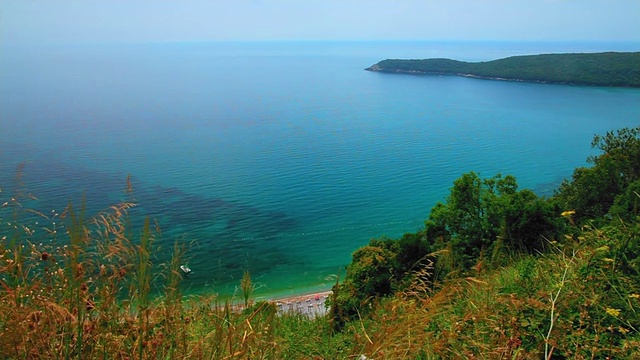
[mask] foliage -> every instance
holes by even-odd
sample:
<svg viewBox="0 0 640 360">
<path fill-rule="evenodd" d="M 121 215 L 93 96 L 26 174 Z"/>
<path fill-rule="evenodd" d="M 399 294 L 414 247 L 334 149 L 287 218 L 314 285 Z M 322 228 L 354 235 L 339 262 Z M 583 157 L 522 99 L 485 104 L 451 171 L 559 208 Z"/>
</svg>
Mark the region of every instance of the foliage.
<svg viewBox="0 0 640 360">
<path fill-rule="evenodd" d="M 515 177 L 498 175 L 488 179 L 481 179 L 476 173 L 470 172 L 456 180 L 446 203 L 439 203 L 432 210 L 424 230 L 413 234 L 405 234 L 400 240 L 384 239 L 375 239 L 354 252 L 352 261 L 348 266 L 344 283 L 334 286 L 335 297 L 332 303 L 333 318 L 337 329 L 347 320 L 354 319 L 366 313 L 378 298 L 387 296 L 406 289 L 407 284 L 416 280 L 416 274 L 420 273 L 421 281 L 428 284 L 437 276 L 435 268 L 431 267 L 436 260 L 436 252 L 440 256 L 439 265 L 445 264 L 449 271 L 454 269 L 467 270 L 487 253 L 492 254 L 493 262 L 498 263 L 505 253 L 532 253 L 543 250 L 547 241 L 556 235 L 561 219 L 552 206 L 529 190 L 519 191 Z M 421 272 L 429 266 L 429 273 Z"/>
<path fill-rule="evenodd" d="M 640 280 L 634 271 L 623 270 L 621 255 L 627 253 L 622 239 L 639 246 L 638 223 L 620 227 L 584 228 L 577 240 L 555 245 L 545 255 L 524 255 L 512 258 L 508 265 L 484 272 L 478 276 L 457 278 L 443 282 L 435 292 L 416 282 L 409 297 L 406 291 L 384 301 L 366 318 L 348 323 L 345 328 L 363 348 L 362 352 L 371 358 L 380 359 L 412 358 L 417 359 L 474 358 L 537 359 L 543 358 L 562 359 L 622 358 L 629 359 L 640 356 Z"/>
<path fill-rule="evenodd" d="M 249 303 L 249 299 L 254 289 L 254 285 L 252 283 L 250 274 L 248 270 L 246 270 L 243 275 L 242 279 L 241 280 L 241 288 L 245 305 L 245 307 L 248 307 Z"/>
<path fill-rule="evenodd" d="M 390 247 L 394 244 L 389 241 L 372 240 L 370 244 L 360 248 L 354 252 L 352 261 L 347 268 L 347 275 L 343 284 L 336 284 L 333 289 L 334 295 L 331 304 L 334 323 L 337 330 L 344 324 L 345 320 L 356 318 L 361 313 L 365 313 L 366 309 L 371 306 L 371 301 L 378 297 L 393 294 L 392 279 L 396 254 Z"/>
<path fill-rule="evenodd" d="M 491 61 L 474 63 L 443 59 L 406 60 L 390 59 L 384 60 L 367 69 L 376 71 L 410 73 L 473 76 L 477 77 L 538 82 L 603 86 L 640 87 L 640 52 L 608 52 L 600 53 L 553 54 L 517 56 Z"/>
<path fill-rule="evenodd" d="M 638 129 L 624 129 L 595 137 L 592 145 L 606 152 L 590 159 L 595 166 L 576 170 L 573 181 L 564 182 L 559 194 L 551 199 L 540 198 L 528 190 L 519 190 L 515 178 L 510 176 L 481 179 L 475 172 L 464 174 L 456 180 L 447 199 L 433 208 L 423 231 L 405 235 L 399 240 L 375 240 L 355 253 L 344 282 L 333 289 L 337 294 L 334 306 L 343 311 L 333 315 L 342 330 L 362 335 L 365 353 L 382 358 L 466 358 L 479 356 L 521 358 L 541 358 L 632 357 L 638 355 L 640 320 L 636 310 L 640 280 L 640 247 L 637 211 L 640 198 L 638 175 Z M 602 229 L 580 228 L 575 220 L 596 220 L 608 212 L 610 224 Z M 401 297 L 385 300 L 389 288 Z M 448 276 L 437 275 L 438 269 L 448 271 Z M 413 349 L 406 342 L 407 337 L 414 339 Z M 428 324 L 421 333 L 419 324 Z"/>
<path fill-rule="evenodd" d="M 638 213 L 638 198 L 636 194 L 640 188 L 638 181 L 640 181 L 640 126 L 635 128 L 625 128 L 615 131 L 607 132 L 604 136 L 596 135 L 592 142 L 592 147 L 602 150 L 602 154 L 592 157 L 588 160 L 593 166 L 588 168 L 584 167 L 576 169 L 573 174 L 571 181 L 565 180 L 556 194 L 556 199 L 561 206 L 575 211 L 575 219 L 579 221 L 589 219 L 597 219 L 607 215 L 615 215 L 627 220 L 633 219 Z"/>
<path fill-rule="evenodd" d="M 204 359 L 258 358 L 263 359 L 348 358 L 355 350 L 349 338 L 342 335 L 330 336 L 330 323 L 323 318 L 312 319 L 294 314 L 277 314 L 276 306 L 269 302 L 259 302 L 243 310 L 238 304 L 222 303 L 214 297 L 183 297 L 179 292 L 184 246 L 175 242 L 171 262 L 160 267 L 153 263 L 156 249 L 152 244 L 159 234 L 146 220 L 140 235 L 131 234 L 127 211 L 134 205 L 129 203 L 114 206 L 92 218 L 86 218 L 82 210 L 77 212 L 70 206 L 62 213 L 53 212 L 49 215 L 29 209 L 30 197 L 23 193 L 0 198 L 0 324 L 0 359 Z M 159 294 L 151 294 L 152 285 L 162 290 Z"/>
<path fill-rule="evenodd" d="M 544 250 L 546 240 L 554 237 L 560 224 L 556 212 L 552 206 L 529 190 L 519 190 L 515 177 L 509 175 L 504 177 L 498 174 L 492 178 L 482 180 L 475 172 L 469 172 L 455 181 L 446 203 L 438 203 L 431 211 L 429 218 L 425 223 L 425 234 L 434 242 L 434 251 L 448 247 L 452 249 L 454 259 L 462 269 L 469 269 L 482 255 L 493 251 L 534 252 Z M 506 249 L 494 249 L 498 239 Z"/>
</svg>

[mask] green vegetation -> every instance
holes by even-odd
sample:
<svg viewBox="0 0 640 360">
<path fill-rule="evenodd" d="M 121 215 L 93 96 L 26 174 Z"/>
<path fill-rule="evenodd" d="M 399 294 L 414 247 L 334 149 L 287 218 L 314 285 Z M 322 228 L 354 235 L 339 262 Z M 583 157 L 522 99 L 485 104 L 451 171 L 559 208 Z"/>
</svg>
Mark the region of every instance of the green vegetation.
<svg viewBox="0 0 640 360">
<path fill-rule="evenodd" d="M 607 52 L 605 53 L 547 54 L 539 55 L 517 56 L 491 61 L 474 63 L 443 59 L 404 60 L 390 59 L 381 61 L 365 70 L 387 72 L 437 75 L 455 75 L 506 80 L 582 85 L 628 87 L 640 87 L 640 52 Z"/>
<path fill-rule="evenodd" d="M 592 145 L 603 152 L 590 159 L 591 167 L 577 169 L 551 198 L 542 198 L 527 189 L 519 189 L 515 177 L 498 175 L 484 179 L 471 171 L 456 180 L 446 201 L 433 207 L 423 229 L 396 239 L 375 239 L 354 253 L 343 281 L 334 285 L 330 316 L 312 319 L 295 313 L 281 314 L 273 303 L 251 301 L 252 285 L 248 271 L 239 284 L 244 293 L 241 301 L 223 303 L 214 297 L 184 297 L 180 293 L 184 247 L 176 241 L 170 263 L 154 264 L 155 243 L 162 233 L 147 219 L 138 234 L 133 234 L 127 212 L 134 204 L 123 203 L 89 219 L 70 205 L 63 213 L 46 214 L 29 209 L 30 196 L 22 192 L 0 196 L 0 358 L 17 359 L 248 359 L 357 359 L 361 354 L 371 359 L 433 359 L 468 358 L 545 359 L 640 358 L 640 127 L 610 132 L 594 138 Z M 153 296 L 151 288 L 159 288 L 160 296 Z"/>
<path fill-rule="evenodd" d="M 180 266 L 184 261 L 184 246 L 176 242 L 171 261 L 166 264 L 154 264 L 156 248 L 154 244 L 162 234 L 147 218 L 140 234 L 133 234 L 127 212 L 134 204 L 119 204 L 90 219 L 70 206 L 63 212 L 46 214 L 28 209 L 32 198 L 22 192 L 9 196 L 0 191 L 0 331 L 0 359 L 221 359 L 240 358 L 263 359 L 342 358 L 352 351 L 340 336 L 330 337 L 330 323 L 322 319 L 311 319 L 294 314 L 278 317 L 274 303 L 251 303 L 249 298 L 253 289 L 248 271 L 242 281 L 243 299 L 249 307 L 243 307 L 235 302 L 222 302 L 214 297 L 185 297 L 180 294 L 179 284 L 183 276 Z"/>
<path fill-rule="evenodd" d="M 484 180 L 473 172 L 463 175 L 455 181 L 446 202 L 437 204 L 431 211 L 423 230 L 397 240 L 375 239 L 355 252 L 344 282 L 335 286 L 332 313 L 335 328 L 339 330 L 354 322 L 367 323 L 361 327 L 369 332 L 397 333 L 396 342 L 409 335 L 407 327 L 414 323 L 412 335 L 417 344 L 410 357 L 470 357 L 489 354 L 489 358 L 564 358 L 637 357 L 640 338 L 640 228 L 638 213 L 640 201 L 640 127 L 611 132 L 594 138 L 592 145 L 604 153 L 589 159 L 593 167 L 576 169 L 572 179 L 565 181 L 552 198 L 540 198 L 528 190 L 519 190 L 515 177 L 498 175 Z M 406 357 L 405 352 L 394 356 Z"/>
<path fill-rule="evenodd" d="M 566 181 L 561 185 L 557 198 L 566 209 L 571 209 L 576 212 L 575 217 L 579 220 L 619 217 L 625 220 L 634 220 L 638 215 L 640 202 L 636 194 L 640 192 L 640 127 L 630 129 L 626 128 L 613 132 L 608 132 L 603 136 L 594 136 L 591 146 L 602 151 L 602 155 L 592 157 L 588 160 L 593 166 L 589 168 L 583 167 L 575 169 L 572 180 Z"/>
<path fill-rule="evenodd" d="M 243 275 L 243 277 L 241 281 L 241 287 L 245 306 L 248 307 L 250 297 L 254 289 L 251 279 L 250 274 L 248 270 L 246 270 Z"/>
</svg>

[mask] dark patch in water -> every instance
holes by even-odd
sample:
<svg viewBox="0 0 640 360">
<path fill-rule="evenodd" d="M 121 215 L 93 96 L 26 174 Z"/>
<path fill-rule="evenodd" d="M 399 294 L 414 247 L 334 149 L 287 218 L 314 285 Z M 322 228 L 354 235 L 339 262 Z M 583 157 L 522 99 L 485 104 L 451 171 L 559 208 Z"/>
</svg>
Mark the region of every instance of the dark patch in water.
<svg viewBox="0 0 640 360">
<path fill-rule="evenodd" d="M 134 227 L 134 234 L 139 233 L 144 217 L 148 216 L 158 220 L 163 231 L 163 237 L 157 244 L 164 249 L 159 254 L 159 262 L 168 261 L 174 240 L 184 234 L 187 241 L 195 240 L 194 246 L 189 249 L 187 256 L 191 258 L 191 267 L 198 270 L 189 278 L 189 286 L 194 289 L 202 287 L 213 279 L 217 286 L 237 285 L 245 269 L 255 273 L 264 273 L 273 268 L 274 264 L 291 264 L 300 262 L 273 245 L 267 246 L 276 235 L 294 231 L 299 224 L 296 219 L 280 211 L 268 211 L 246 204 L 186 192 L 178 188 L 144 184 L 140 179 L 131 178 L 134 191 L 130 195 L 126 191 L 126 174 L 112 174 L 69 165 L 56 161 L 28 163 L 24 169 L 22 185 L 24 192 L 36 195 L 39 199 L 31 207 L 46 213 L 54 209 L 60 213 L 70 202 L 78 209 L 85 197 L 88 218 L 120 202 L 131 201 L 140 205 L 129 211 Z M 15 183 L 5 187 L 5 193 L 13 193 L 17 187 Z M 217 232 L 212 232 L 208 227 L 215 224 L 224 224 Z"/>
</svg>

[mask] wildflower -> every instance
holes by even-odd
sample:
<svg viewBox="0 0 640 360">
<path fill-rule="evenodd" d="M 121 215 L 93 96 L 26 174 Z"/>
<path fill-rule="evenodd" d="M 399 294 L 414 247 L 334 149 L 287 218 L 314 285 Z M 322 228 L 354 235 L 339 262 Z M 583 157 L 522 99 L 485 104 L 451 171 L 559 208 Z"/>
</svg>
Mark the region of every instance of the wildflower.
<svg viewBox="0 0 640 360">
<path fill-rule="evenodd" d="M 618 317 L 621 313 L 621 311 L 620 309 L 606 308 L 605 310 L 607 314 L 614 317 Z"/>
<path fill-rule="evenodd" d="M 640 295 L 638 294 L 637 294 L 633 293 L 635 294 L 631 294 L 630 293 L 629 298 L 640 299 Z"/>
<path fill-rule="evenodd" d="M 570 216 L 575 214 L 575 211 L 573 210 L 569 210 L 571 211 L 565 211 L 561 213 L 561 216 L 566 217 L 570 217 Z"/>
</svg>

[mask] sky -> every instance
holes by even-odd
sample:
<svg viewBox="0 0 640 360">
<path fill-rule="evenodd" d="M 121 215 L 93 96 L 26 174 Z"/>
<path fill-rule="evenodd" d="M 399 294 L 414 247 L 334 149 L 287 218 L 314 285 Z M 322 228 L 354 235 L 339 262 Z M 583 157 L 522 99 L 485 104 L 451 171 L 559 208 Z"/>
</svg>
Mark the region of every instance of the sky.
<svg viewBox="0 0 640 360">
<path fill-rule="evenodd" d="M 640 0 L 365 0 L 0 0 L 0 44 L 117 43 L 195 41 L 346 40 L 387 40 L 542 41 L 640 41 Z"/>
</svg>

